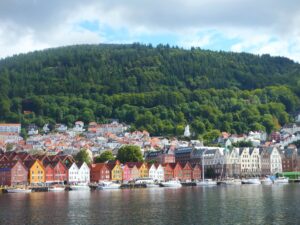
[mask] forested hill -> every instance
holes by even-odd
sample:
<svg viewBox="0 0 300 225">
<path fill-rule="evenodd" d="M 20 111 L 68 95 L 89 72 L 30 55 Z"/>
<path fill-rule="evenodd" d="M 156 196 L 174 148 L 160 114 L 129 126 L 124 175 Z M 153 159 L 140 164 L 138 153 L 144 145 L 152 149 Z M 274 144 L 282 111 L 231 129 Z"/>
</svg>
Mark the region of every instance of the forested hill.
<svg viewBox="0 0 300 225">
<path fill-rule="evenodd" d="M 79 119 L 86 122 L 93 121 L 103 122 L 109 118 L 115 118 L 128 123 L 139 129 L 146 129 L 155 134 L 168 134 L 172 135 L 181 134 L 185 124 L 191 124 L 195 135 L 209 135 L 217 130 L 235 133 L 245 132 L 255 129 L 265 129 L 269 132 L 290 120 L 288 113 L 292 113 L 299 108 L 300 84 L 300 65 L 286 58 L 266 55 L 258 56 L 245 53 L 236 53 L 216 52 L 198 49 L 187 50 L 161 45 L 155 47 L 137 44 L 130 45 L 83 45 L 57 48 L 25 54 L 7 58 L 0 61 L 0 120 L 7 122 L 16 122 L 20 121 L 25 125 L 33 122 L 41 126 L 45 122 L 62 122 L 70 124 Z M 24 115 L 24 111 L 34 112 Z"/>
</svg>

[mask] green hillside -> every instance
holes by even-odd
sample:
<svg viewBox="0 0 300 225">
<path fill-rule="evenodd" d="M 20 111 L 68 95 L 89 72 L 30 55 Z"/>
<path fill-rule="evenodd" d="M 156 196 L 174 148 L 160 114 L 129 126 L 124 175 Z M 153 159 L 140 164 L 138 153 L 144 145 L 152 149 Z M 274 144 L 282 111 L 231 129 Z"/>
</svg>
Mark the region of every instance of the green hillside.
<svg viewBox="0 0 300 225">
<path fill-rule="evenodd" d="M 177 135 L 183 133 L 183 129 L 186 124 L 191 124 L 195 136 L 203 135 L 207 140 L 220 131 L 226 131 L 234 133 L 240 133 L 252 130 L 265 130 L 269 132 L 290 121 L 290 115 L 299 109 L 300 83 L 300 65 L 286 58 L 266 55 L 260 56 L 244 53 L 236 53 L 216 52 L 198 49 L 187 50 L 161 45 L 155 47 L 137 44 L 130 45 L 83 45 L 57 48 L 20 55 L 0 60 L 0 120 L 7 122 L 20 122 L 24 125 L 35 123 L 40 126 L 47 122 L 60 122 L 71 124 L 76 120 L 104 122 L 108 119 L 115 118 L 130 124 L 137 129 L 145 129 L 156 135 Z M 24 114 L 26 110 L 34 113 Z"/>
</svg>

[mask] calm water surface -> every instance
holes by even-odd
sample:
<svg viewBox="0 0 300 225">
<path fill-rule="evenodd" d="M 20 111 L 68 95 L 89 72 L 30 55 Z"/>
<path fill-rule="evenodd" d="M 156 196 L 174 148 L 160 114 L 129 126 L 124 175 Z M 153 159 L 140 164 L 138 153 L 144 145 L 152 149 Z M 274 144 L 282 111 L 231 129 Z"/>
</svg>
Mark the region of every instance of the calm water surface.
<svg viewBox="0 0 300 225">
<path fill-rule="evenodd" d="M 204 187 L 185 187 L 176 189 L 166 188 L 122 190 L 88 191 L 75 191 L 56 193 L 0 194 L 0 224 L 12 225 L 28 224 L 32 225 L 41 224 L 45 225 L 68 224 L 125 224 L 129 225 L 152 224 L 158 225 L 163 224 L 277 224 L 300 224 L 300 184 L 289 184 L 285 185 L 275 185 L 271 186 L 255 185 Z"/>
</svg>

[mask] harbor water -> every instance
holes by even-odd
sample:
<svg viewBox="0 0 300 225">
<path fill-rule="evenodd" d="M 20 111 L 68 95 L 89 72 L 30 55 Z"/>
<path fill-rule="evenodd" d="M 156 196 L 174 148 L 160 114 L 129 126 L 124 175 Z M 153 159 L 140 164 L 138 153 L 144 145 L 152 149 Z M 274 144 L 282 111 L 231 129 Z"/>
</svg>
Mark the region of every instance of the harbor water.
<svg viewBox="0 0 300 225">
<path fill-rule="evenodd" d="M 66 224 L 85 224 L 89 225 L 100 224 L 125 224 L 129 225 L 152 224 L 158 225 L 163 224 L 245 224 L 300 224 L 300 215 L 298 211 L 300 204 L 300 184 L 287 184 L 283 185 L 248 185 L 204 187 L 199 186 L 176 188 L 154 188 L 111 190 L 79 191 L 27 193 L 7 194 L 0 194 L 0 224 L 13 225 L 27 224 L 34 225 L 41 224 L 45 225 Z"/>
</svg>

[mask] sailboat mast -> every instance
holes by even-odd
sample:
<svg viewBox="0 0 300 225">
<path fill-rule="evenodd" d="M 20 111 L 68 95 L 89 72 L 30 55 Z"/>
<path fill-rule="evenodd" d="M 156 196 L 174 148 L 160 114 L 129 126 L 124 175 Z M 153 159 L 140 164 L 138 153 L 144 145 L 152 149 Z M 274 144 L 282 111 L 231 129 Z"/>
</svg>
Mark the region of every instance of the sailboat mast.
<svg viewBox="0 0 300 225">
<path fill-rule="evenodd" d="M 204 150 L 202 154 L 202 180 L 204 183 L 204 154 L 206 150 Z"/>
</svg>

